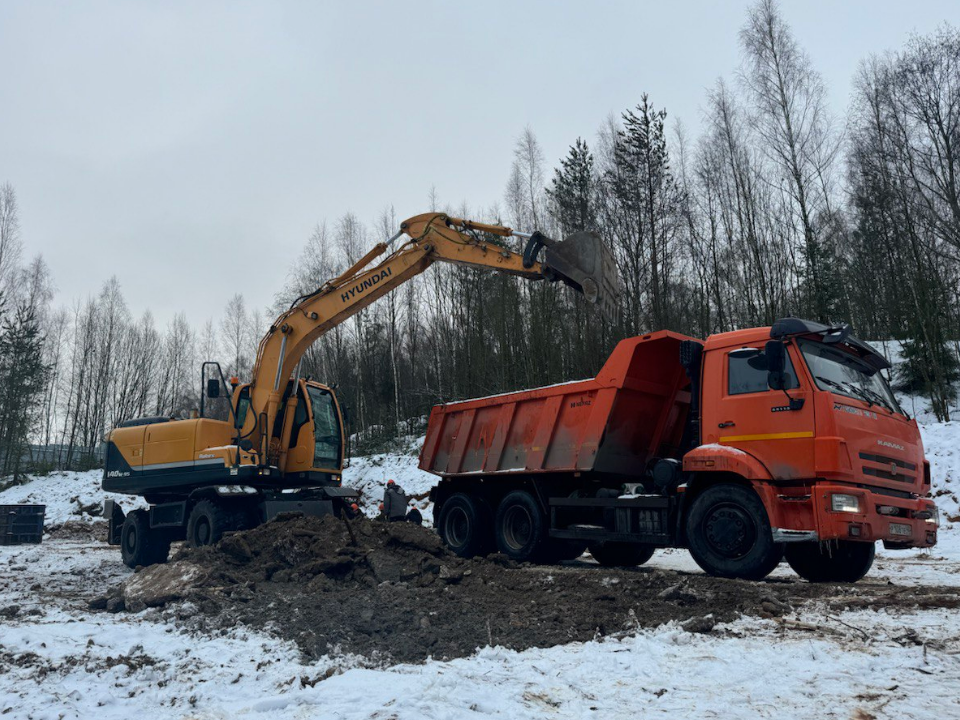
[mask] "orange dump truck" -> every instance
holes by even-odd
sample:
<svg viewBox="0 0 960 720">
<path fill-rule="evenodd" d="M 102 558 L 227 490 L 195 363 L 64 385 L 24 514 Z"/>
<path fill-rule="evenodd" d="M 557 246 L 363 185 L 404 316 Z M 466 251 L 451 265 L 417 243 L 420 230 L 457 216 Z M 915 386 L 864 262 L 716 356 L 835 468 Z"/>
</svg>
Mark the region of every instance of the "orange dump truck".
<svg viewBox="0 0 960 720">
<path fill-rule="evenodd" d="M 596 378 L 434 407 L 429 421 L 419 467 L 441 477 L 432 493 L 438 530 L 446 545 L 463 557 L 497 550 L 517 560 L 552 561 L 579 556 L 586 547 L 602 565 L 642 565 L 658 547 L 687 547 L 703 570 L 723 577 L 763 578 L 785 558 L 802 577 L 812 581 L 856 581 L 870 569 L 877 540 L 894 550 L 935 545 L 939 514 L 930 498 L 930 473 L 917 424 L 899 406 L 882 373 L 890 364 L 875 349 L 851 335 L 849 326 L 833 327 L 789 317 L 770 326 L 718 334 L 703 341 L 664 331 L 620 341 Z"/>
</svg>

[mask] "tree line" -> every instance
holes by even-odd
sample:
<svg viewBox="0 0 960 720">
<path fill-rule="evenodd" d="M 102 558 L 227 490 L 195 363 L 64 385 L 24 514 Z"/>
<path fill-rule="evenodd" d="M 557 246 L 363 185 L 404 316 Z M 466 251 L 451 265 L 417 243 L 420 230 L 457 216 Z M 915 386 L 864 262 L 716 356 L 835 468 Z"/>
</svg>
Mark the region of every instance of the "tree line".
<svg viewBox="0 0 960 720">
<path fill-rule="evenodd" d="M 831 117 L 824 81 L 771 0 L 761 0 L 750 9 L 739 36 L 741 65 L 732 77 L 719 79 L 704 99 L 702 131 L 694 139 L 646 94 L 635 106 L 606 119 L 591 138 L 573 138 L 567 153 L 551 168 L 532 128 L 526 128 L 517 140 L 502 199 L 488 206 L 450 205 L 430 191 L 428 209 L 562 237 L 582 229 L 595 230 L 614 252 L 621 280 L 620 319 L 608 322 L 563 287 L 468 268 L 438 265 L 328 333 L 305 356 L 300 373 L 335 385 L 353 428 L 368 445 L 415 432 L 434 403 L 592 376 L 620 339 L 662 327 L 699 337 L 795 315 L 829 323 L 850 321 L 860 337 L 904 340 L 904 369 L 895 380 L 904 389 L 927 396 L 938 419 L 947 420 L 956 405 L 960 318 L 960 34 L 949 25 L 861 63 L 846 118 Z M 183 416 L 199 404 L 199 362 L 219 359 L 226 372 L 248 378 L 259 340 L 273 316 L 351 265 L 377 242 L 394 234 L 400 219 L 391 207 L 369 223 L 350 213 L 316 226 L 271 308 L 248 308 L 241 294 L 229 299 L 221 316 L 193 329 L 182 314 L 158 329 L 149 312 L 135 319 L 124 302 L 119 279 L 109 279 L 97 295 L 65 308 L 53 307 L 52 279 L 41 257 L 22 264 L 15 192 L 7 184 L 0 195 L 0 451 L 2 474 L 19 473 L 32 445 L 46 448 L 33 462 L 62 467 L 86 467 L 97 463 L 97 444 L 106 429 L 139 415 Z"/>
</svg>

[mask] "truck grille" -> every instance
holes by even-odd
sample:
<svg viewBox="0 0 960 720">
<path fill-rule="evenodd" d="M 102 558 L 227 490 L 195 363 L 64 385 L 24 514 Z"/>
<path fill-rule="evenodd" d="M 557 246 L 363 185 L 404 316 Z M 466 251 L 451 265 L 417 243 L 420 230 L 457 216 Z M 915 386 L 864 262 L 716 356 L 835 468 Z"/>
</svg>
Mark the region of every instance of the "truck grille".
<svg viewBox="0 0 960 720">
<path fill-rule="evenodd" d="M 864 465 L 862 469 L 863 475 L 889 480 L 913 484 L 916 479 L 915 473 L 917 465 L 900 459 L 875 454 L 860 452 L 859 456 L 862 460 L 886 466 L 882 469 Z"/>
</svg>

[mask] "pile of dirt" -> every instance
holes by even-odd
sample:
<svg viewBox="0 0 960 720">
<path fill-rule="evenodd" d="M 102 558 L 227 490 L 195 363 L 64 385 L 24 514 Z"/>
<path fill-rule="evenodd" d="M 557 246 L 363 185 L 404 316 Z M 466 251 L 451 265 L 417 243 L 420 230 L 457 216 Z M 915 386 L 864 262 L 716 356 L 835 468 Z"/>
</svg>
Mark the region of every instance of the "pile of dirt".
<svg viewBox="0 0 960 720">
<path fill-rule="evenodd" d="M 72 540 L 82 542 L 107 542 L 107 521 L 97 521 L 91 522 L 80 520 L 68 520 L 62 523 L 45 525 L 44 534 L 46 538 Z"/>
<path fill-rule="evenodd" d="M 467 656 L 487 644 L 519 649 L 549 646 L 677 621 L 692 632 L 710 632 L 715 622 L 731 621 L 740 615 L 781 616 L 803 601 L 836 597 L 850 603 L 860 586 L 835 586 L 779 581 L 761 583 L 720 579 L 649 568 L 611 569 L 580 561 L 557 566 L 519 565 L 500 555 L 464 560 L 448 552 L 433 531 L 412 524 L 295 516 L 280 517 L 255 529 L 227 536 L 215 547 L 180 550 L 170 563 L 140 570 L 110 594 L 93 600 L 91 608 L 135 611 L 174 603 L 173 617 L 186 626 L 209 631 L 242 623 L 295 641 L 308 658 L 334 653 L 352 653 L 387 662 L 407 662 Z"/>
</svg>

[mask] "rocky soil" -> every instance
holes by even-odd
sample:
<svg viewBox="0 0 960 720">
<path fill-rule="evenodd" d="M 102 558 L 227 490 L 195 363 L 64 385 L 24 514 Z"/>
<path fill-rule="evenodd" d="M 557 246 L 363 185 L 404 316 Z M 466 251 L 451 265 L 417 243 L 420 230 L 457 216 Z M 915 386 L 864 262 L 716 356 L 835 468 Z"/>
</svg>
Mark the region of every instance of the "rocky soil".
<svg viewBox="0 0 960 720">
<path fill-rule="evenodd" d="M 518 565 L 501 555 L 465 560 L 448 553 L 432 530 L 410 524 L 295 516 L 281 517 L 256 529 L 227 536 L 215 547 L 179 550 L 169 563 L 142 569 L 107 593 L 90 600 L 91 609 L 117 612 L 167 606 L 182 625 L 209 632 L 243 623 L 295 641 L 308 659 L 330 654 L 358 654 L 387 663 L 463 657 L 488 644 L 517 649 L 544 647 L 656 626 L 675 619 L 692 632 L 709 632 L 716 622 L 730 621 L 741 615 L 779 617 L 814 600 L 830 609 L 907 607 L 958 608 L 960 597 L 950 588 L 902 587 L 868 579 L 854 585 L 814 585 L 797 580 L 738 581 L 652 568 L 608 569 L 585 558 L 555 566 Z"/>
</svg>

